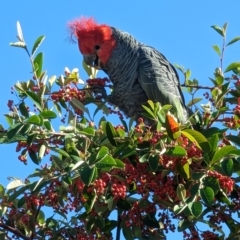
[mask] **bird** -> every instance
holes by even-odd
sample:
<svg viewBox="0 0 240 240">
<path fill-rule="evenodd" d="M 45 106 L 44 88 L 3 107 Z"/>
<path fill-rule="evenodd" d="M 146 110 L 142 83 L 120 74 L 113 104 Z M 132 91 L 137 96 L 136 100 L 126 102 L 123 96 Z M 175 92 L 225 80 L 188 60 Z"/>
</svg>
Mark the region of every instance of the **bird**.
<svg viewBox="0 0 240 240">
<path fill-rule="evenodd" d="M 163 54 L 153 47 L 147 45 L 140 42 L 128 33 L 120 30 L 107 24 L 103 24 L 97 23 L 93 17 L 81 17 L 68 22 L 68 28 L 70 31 L 70 38 L 77 41 L 79 49 L 83 57 L 83 61 L 88 65 L 97 69 L 101 69 L 107 74 L 113 85 L 113 90 L 107 99 L 109 103 L 116 106 L 128 117 L 138 118 L 142 116 L 144 110 L 142 106 L 147 104 L 148 100 L 155 102 L 159 102 L 162 106 L 168 104 L 172 105 L 178 119 L 181 123 L 185 123 L 188 118 L 188 112 L 180 84 L 178 73 L 174 67 Z"/>
</svg>

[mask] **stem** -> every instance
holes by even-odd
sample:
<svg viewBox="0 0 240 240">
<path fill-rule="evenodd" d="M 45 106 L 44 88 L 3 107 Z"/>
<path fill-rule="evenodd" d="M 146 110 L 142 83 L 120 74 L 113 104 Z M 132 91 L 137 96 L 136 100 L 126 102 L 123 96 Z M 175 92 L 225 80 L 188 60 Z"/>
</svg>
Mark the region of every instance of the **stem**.
<svg viewBox="0 0 240 240">
<path fill-rule="evenodd" d="M 0 228 L 2 228 L 8 231 L 21 238 L 25 240 L 30 240 L 30 238 L 26 236 L 16 229 L 4 224 L 0 222 Z"/>
<path fill-rule="evenodd" d="M 214 88 L 212 87 L 206 86 L 202 86 L 190 85 L 186 84 L 182 84 L 179 86 L 186 87 L 190 87 L 198 89 L 207 89 L 211 90 Z"/>
<path fill-rule="evenodd" d="M 116 234 L 116 240 L 120 240 L 121 226 L 120 227 L 121 223 L 121 218 L 118 210 L 118 222 Z"/>
</svg>

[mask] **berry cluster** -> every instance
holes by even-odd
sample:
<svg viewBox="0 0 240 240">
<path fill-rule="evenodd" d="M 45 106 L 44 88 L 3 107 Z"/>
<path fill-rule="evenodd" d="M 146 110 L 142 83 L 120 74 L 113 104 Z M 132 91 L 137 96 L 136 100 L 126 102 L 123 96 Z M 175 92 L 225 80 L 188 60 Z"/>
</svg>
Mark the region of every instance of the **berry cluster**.
<svg viewBox="0 0 240 240">
<path fill-rule="evenodd" d="M 37 143 L 34 143 L 30 145 L 26 144 L 28 143 L 24 141 L 19 141 L 16 147 L 16 152 L 18 152 L 22 150 L 21 155 L 18 156 L 18 159 L 25 164 L 27 163 L 27 155 L 26 157 L 27 152 L 36 152 L 36 154 L 39 150 L 39 146 L 40 147 L 42 143 L 41 142 Z M 48 153 L 49 155 L 50 150 L 49 148 L 46 148 L 44 155 L 45 157 Z"/>
<path fill-rule="evenodd" d="M 110 80 L 106 77 L 104 78 L 100 78 L 90 79 L 86 80 L 86 83 L 90 86 L 101 86 L 103 87 L 107 84 L 105 83 L 110 83 Z"/>
<path fill-rule="evenodd" d="M 82 102 L 85 100 L 85 90 L 80 90 L 76 87 L 75 86 L 73 87 L 69 85 L 65 86 L 67 87 L 62 88 L 58 91 L 51 94 L 51 99 L 56 102 L 62 101 L 65 102 L 71 101 L 72 98 L 75 98 Z"/>
<path fill-rule="evenodd" d="M 225 190 L 227 194 L 231 193 L 233 189 L 235 183 L 230 177 L 226 176 L 223 175 L 215 171 L 208 171 L 208 176 L 218 179 L 219 183 L 222 189 L 223 188 Z"/>
</svg>

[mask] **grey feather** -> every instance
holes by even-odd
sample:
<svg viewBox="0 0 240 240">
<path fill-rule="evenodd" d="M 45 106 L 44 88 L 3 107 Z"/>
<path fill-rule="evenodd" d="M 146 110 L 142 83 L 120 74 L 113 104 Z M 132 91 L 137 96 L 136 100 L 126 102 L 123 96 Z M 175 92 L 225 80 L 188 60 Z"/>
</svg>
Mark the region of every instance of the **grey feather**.
<svg viewBox="0 0 240 240">
<path fill-rule="evenodd" d="M 129 117 L 140 116 L 143 110 L 142 105 L 147 103 L 147 100 L 151 100 L 162 103 L 160 105 L 171 104 L 178 110 L 178 117 L 181 122 L 185 122 L 188 118 L 183 95 L 180 86 L 178 74 L 175 69 L 162 54 L 155 49 L 138 42 L 138 41 L 129 34 L 116 29 L 112 27 L 113 34 L 117 42 L 117 46 L 113 51 L 112 55 L 107 64 L 101 66 L 108 75 L 113 84 L 114 89 L 109 99 L 109 101 L 115 105 Z"/>
</svg>

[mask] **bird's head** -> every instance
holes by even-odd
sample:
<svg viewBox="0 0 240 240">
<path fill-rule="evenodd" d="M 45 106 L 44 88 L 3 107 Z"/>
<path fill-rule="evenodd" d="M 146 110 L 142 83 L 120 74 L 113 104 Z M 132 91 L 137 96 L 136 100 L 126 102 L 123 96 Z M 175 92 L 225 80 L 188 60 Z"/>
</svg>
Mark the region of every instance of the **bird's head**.
<svg viewBox="0 0 240 240">
<path fill-rule="evenodd" d="M 72 21 L 67 24 L 70 30 L 71 36 L 76 38 L 77 40 L 80 51 L 83 55 L 84 60 L 86 64 L 94 67 L 100 69 L 101 64 L 106 64 L 111 56 L 113 50 L 116 45 L 116 41 L 113 36 L 111 27 L 105 24 L 97 24 L 93 18 L 88 18 L 82 17 Z"/>
</svg>

